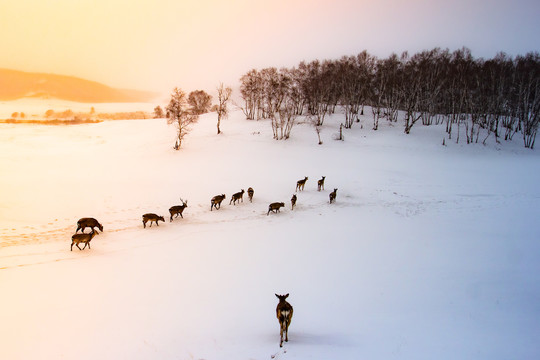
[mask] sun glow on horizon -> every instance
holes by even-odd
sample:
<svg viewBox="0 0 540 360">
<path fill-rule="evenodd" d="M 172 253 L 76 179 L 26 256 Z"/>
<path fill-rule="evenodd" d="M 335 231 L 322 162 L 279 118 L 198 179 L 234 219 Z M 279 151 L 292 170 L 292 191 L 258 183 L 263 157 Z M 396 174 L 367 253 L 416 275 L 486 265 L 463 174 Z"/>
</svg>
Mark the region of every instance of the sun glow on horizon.
<svg viewBox="0 0 540 360">
<path fill-rule="evenodd" d="M 5 55 L 0 60 L 0 68 L 68 75 L 100 82 L 114 87 L 158 91 L 166 94 L 177 85 L 188 90 L 202 89 L 213 90 L 221 81 L 234 86 L 241 75 L 252 68 L 292 66 L 303 60 L 333 58 L 357 53 L 365 49 L 378 57 L 406 50 L 413 52 L 436 47 L 460 48 L 467 45 L 477 57 L 492 56 L 500 50 L 515 54 L 539 50 L 540 45 L 534 37 L 540 30 L 536 17 L 539 13 L 539 5 L 528 0 L 519 0 L 520 6 L 515 3 L 459 0 L 452 2 L 415 0 L 406 4 L 397 0 L 367 1 L 337 0 L 333 2 L 302 0 L 253 1 L 245 0 L 222 1 L 214 0 L 192 1 L 164 0 L 143 1 L 113 0 L 106 1 L 86 0 L 54 0 L 45 2 L 38 0 L 7 0 L 0 3 L 0 44 Z"/>
</svg>

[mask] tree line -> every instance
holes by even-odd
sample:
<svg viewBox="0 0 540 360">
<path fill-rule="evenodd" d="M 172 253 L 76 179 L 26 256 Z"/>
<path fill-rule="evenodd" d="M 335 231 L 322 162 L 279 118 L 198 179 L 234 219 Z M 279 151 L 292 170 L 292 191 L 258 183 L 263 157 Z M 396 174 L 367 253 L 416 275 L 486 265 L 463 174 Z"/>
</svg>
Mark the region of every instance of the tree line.
<svg viewBox="0 0 540 360">
<path fill-rule="evenodd" d="M 259 70 L 252 69 L 241 77 L 240 91 L 243 101 L 242 110 L 248 120 L 271 119 L 274 139 L 287 139 L 297 117 L 303 115 L 311 119 L 317 128 L 323 124 L 327 115 L 335 112 L 339 106 L 345 116 L 344 127 L 350 129 L 363 113 L 366 105 L 370 107 L 373 121 L 372 130 L 377 130 L 382 119 L 392 122 L 398 122 L 398 111 L 402 112 L 404 132 L 408 134 L 415 124 L 444 124 L 449 140 L 454 136 L 459 143 L 460 134 L 465 134 L 466 143 L 484 142 L 492 134 L 498 143 L 500 139 L 511 140 L 516 133 L 521 133 L 525 147 L 533 149 L 540 119 L 540 54 L 536 52 L 513 57 L 501 52 L 491 59 L 473 58 L 469 49 L 463 48 L 452 52 L 436 48 L 411 55 L 407 52 L 380 59 L 364 51 L 354 56 L 344 56 L 337 60 L 302 62 L 296 67 L 279 69 L 272 67 Z"/>
</svg>

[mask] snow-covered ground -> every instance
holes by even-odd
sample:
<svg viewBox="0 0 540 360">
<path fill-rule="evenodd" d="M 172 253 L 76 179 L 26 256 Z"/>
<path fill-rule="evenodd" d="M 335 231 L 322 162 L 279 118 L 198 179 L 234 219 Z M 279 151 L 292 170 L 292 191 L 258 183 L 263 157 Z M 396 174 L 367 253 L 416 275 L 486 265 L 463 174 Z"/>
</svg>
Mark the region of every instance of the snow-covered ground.
<svg viewBox="0 0 540 360">
<path fill-rule="evenodd" d="M 319 146 L 315 130 L 305 122 L 296 126 L 289 141 L 272 141 L 270 124 L 265 121 L 246 121 L 238 110 L 222 124 L 223 135 L 216 135 L 215 113 L 203 115 L 179 152 L 172 149 L 176 130 L 164 120 L 115 121 L 71 126 L 0 125 L 0 359 L 430 359 L 540 359 L 540 227 L 540 160 L 538 151 L 525 150 L 518 138 L 506 144 L 467 145 L 447 140 L 443 147 L 444 128 L 415 126 L 410 135 L 403 134 L 401 124 L 383 124 L 378 132 L 370 130 L 370 118 L 345 133 L 345 142 L 333 140 L 342 117 L 336 114 L 326 121 L 321 134 L 324 144 Z M 68 251 L 78 218 L 95 216 L 105 228 L 92 242 L 92 249 Z M 294 312 L 288 342 L 280 349 L 275 293 L 288 293 Z M 229 206 L 231 194 L 251 186 L 255 189 L 254 201 Z M 143 230 L 141 215 L 150 211 L 165 216 L 166 222 Z M 189 200 L 183 218 L 168 222 L 168 207 L 181 203 L 179 197 Z M 309 178 L 294 210 L 289 205 L 298 179 Z M 224 192 L 228 197 L 219 211 L 210 211 L 210 197 Z M 285 201 L 282 213 L 266 215 L 269 202 Z M 328 204 L 328 193 L 338 187 L 336 204 Z M 326 175 L 325 191 L 317 192 L 316 181 Z"/>
</svg>

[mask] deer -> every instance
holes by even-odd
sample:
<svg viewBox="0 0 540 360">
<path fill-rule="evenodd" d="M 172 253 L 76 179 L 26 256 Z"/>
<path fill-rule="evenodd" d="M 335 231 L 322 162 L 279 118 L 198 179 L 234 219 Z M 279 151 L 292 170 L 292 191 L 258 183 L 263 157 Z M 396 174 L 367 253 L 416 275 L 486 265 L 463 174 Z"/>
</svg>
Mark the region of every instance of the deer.
<svg viewBox="0 0 540 360">
<path fill-rule="evenodd" d="M 254 193 L 254 189 L 251 187 L 249 187 L 247 191 L 249 200 L 251 203 L 253 198 Z"/>
<path fill-rule="evenodd" d="M 335 188 L 329 195 L 330 204 L 335 201 L 337 194 L 337 190 L 339 189 Z"/>
<path fill-rule="evenodd" d="M 158 227 L 159 225 L 158 221 L 166 222 L 165 221 L 163 216 L 160 216 L 153 213 L 147 213 L 142 216 L 143 226 L 145 228 L 146 228 L 146 224 L 149 220 L 150 222 L 150 227 L 152 226 L 152 222 L 155 222 Z"/>
<path fill-rule="evenodd" d="M 217 195 L 212 198 L 211 201 L 211 210 L 212 212 L 212 208 L 216 208 L 217 211 L 220 208 L 221 204 L 222 201 L 226 198 L 225 194 L 220 194 L 222 195 Z"/>
<path fill-rule="evenodd" d="M 274 202 L 269 205 L 269 210 L 268 208 L 267 217 L 271 211 L 275 213 L 280 212 L 280 208 L 285 206 L 283 202 Z"/>
<path fill-rule="evenodd" d="M 323 177 L 319 180 L 318 181 L 318 191 L 324 190 L 324 186 L 325 176 L 321 176 Z"/>
<path fill-rule="evenodd" d="M 245 191 L 243 190 L 245 189 L 241 189 L 241 191 L 233 194 L 230 201 L 230 205 L 232 202 L 234 206 L 235 205 L 237 200 L 238 202 L 240 199 L 243 203 L 243 195 Z"/>
<path fill-rule="evenodd" d="M 94 236 L 98 234 L 97 230 L 96 232 L 92 227 L 92 229 L 91 233 L 85 234 L 86 233 L 78 234 L 74 234 L 72 237 L 72 242 L 71 246 L 70 251 L 72 251 L 73 245 L 76 245 L 79 250 L 84 250 L 88 244 L 89 249 L 91 248 L 90 246 L 90 242 L 93 238 Z M 83 243 L 85 244 L 83 248 L 82 249 L 79 247 L 79 243 Z"/>
<path fill-rule="evenodd" d="M 276 315 L 280 325 L 280 347 L 284 346 L 283 345 L 283 340 L 288 343 L 288 328 L 291 322 L 293 314 L 293 308 L 285 299 L 289 296 L 288 292 L 286 295 L 282 295 L 274 294 L 280 300 L 276 308 Z M 285 339 L 283 338 L 285 333 Z"/>
<path fill-rule="evenodd" d="M 169 209 L 170 217 L 170 222 L 174 221 L 173 220 L 173 215 L 176 215 L 176 219 L 180 214 L 181 219 L 183 216 L 182 214 L 185 208 L 188 207 L 187 203 L 187 199 L 185 202 L 181 197 L 180 200 L 182 203 L 182 205 L 177 205 L 173 206 Z"/>
<path fill-rule="evenodd" d="M 80 229 L 83 234 L 86 227 L 88 227 L 92 229 L 92 231 L 95 231 L 94 227 L 96 227 L 101 231 L 103 232 L 103 226 L 94 218 L 82 218 L 77 221 L 77 225 L 76 234 Z"/>
<path fill-rule="evenodd" d="M 304 179 L 300 180 L 297 181 L 296 191 L 303 191 L 304 189 L 305 184 L 308 179 L 307 175 Z"/>
<path fill-rule="evenodd" d="M 297 195 L 295 194 L 294 193 L 291 199 L 291 210 L 293 210 L 296 204 L 297 199 Z"/>
</svg>

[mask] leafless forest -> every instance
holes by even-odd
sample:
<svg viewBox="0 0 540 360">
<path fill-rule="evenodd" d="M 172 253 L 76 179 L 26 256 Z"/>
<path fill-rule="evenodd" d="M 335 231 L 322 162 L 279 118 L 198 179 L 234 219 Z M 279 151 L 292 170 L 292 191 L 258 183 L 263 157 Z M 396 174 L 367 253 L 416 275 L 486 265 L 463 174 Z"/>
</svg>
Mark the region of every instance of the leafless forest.
<svg viewBox="0 0 540 360">
<path fill-rule="evenodd" d="M 370 55 L 365 51 L 355 56 L 345 56 L 337 60 L 302 62 L 296 67 L 279 69 L 272 67 L 259 70 L 253 69 L 242 76 L 240 90 L 243 101 L 242 108 L 247 119 L 271 119 L 275 139 L 287 139 L 297 116 L 306 115 L 311 119 L 316 127 L 323 125 L 326 116 L 335 112 L 339 106 L 345 114 L 344 128 L 351 128 L 368 104 L 373 116 L 372 130 L 378 130 L 380 120 L 398 122 L 398 110 L 404 113 L 404 132 L 408 134 L 416 123 L 424 125 L 445 124 L 449 140 L 453 137 L 458 143 L 460 134 L 464 134 L 466 143 L 485 142 L 491 135 L 498 141 L 511 139 L 517 134 L 521 134 L 525 148 L 533 148 L 540 118 L 540 56 L 537 52 L 511 57 L 501 52 L 492 59 L 475 59 L 467 47 L 452 52 L 437 48 L 411 55 L 406 52 L 399 56 L 395 54 L 383 59 Z"/>
</svg>

